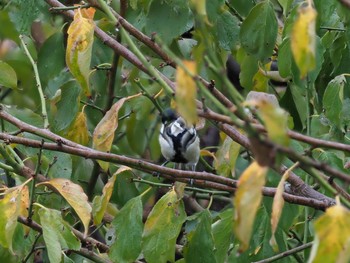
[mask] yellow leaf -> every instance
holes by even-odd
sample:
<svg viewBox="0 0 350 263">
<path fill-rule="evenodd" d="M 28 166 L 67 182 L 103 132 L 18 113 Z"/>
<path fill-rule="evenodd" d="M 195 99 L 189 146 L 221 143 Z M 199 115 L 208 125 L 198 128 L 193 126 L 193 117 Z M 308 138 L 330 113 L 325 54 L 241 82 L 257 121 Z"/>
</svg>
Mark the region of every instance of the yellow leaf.
<svg viewBox="0 0 350 263">
<path fill-rule="evenodd" d="M 79 112 L 76 118 L 72 124 L 69 128 L 66 136 L 67 138 L 68 139 L 80 144 L 85 145 L 89 144 L 89 134 L 87 124 L 87 120 L 84 111 L 84 107 L 81 112 Z"/>
<path fill-rule="evenodd" d="M 235 220 L 234 229 L 236 236 L 240 242 L 240 246 L 239 250 L 242 252 L 246 250 L 249 246 L 253 226 L 256 214 L 261 202 L 262 198 L 262 189 L 265 183 L 265 179 L 268 168 L 259 166 L 259 163 L 253 162 L 243 173 L 240 178 L 238 182 L 238 186 L 235 195 L 234 199 L 235 213 Z"/>
<path fill-rule="evenodd" d="M 205 157 L 205 156 L 212 157 L 214 160 L 216 157 L 214 153 L 209 151 L 210 150 L 201 149 L 200 152 L 200 156 Z"/>
<path fill-rule="evenodd" d="M 300 71 L 301 77 L 302 79 L 306 76 L 308 72 L 314 69 L 316 65 L 316 60 L 315 55 L 316 51 L 316 35 L 315 28 L 317 13 L 315 9 L 310 5 L 305 6 L 307 7 L 301 6 L 298 11 L 298 16 L 293 26 L 291 36 L 291 48 L 294 59 Z"/>
<path fill-rule="evenodd" d="M 87 97 L 91 97 L 89 85 L 90 63 L 91 62 L 92 48 L 94 37 L 94 24 L 93 17 L 95 12 L 95 8 L 81 9 L 80 8 L 75 10 L 74 20 L 71 24 L 68 29 L 68 34 L 66 56 L 66 62 L 72 74 L 80 85 L 84 93 Z"/>
<path fill-rule="evenodd" d="M 199 15 L 207 16 L 205 15 L 207 15 L 206 10 L 206 0 L 191 0 L 190 2 L 191 4 Z"/>
<path fill-rule="evenodd" d="M 95 225 L 96 225 L 100 224 L 102 220 L 110 199 L 112 195 L 115 182 L 117 178 L 117 175 L 127 170 L 131 170 L 131 168 L 124 166 L 123 166 L 118 169 L 108 181 L 106 185 L 105 185 L 103 189 L 102 196 L 96 196 L 93 201 L 93 220 Z"/>
<path fill-rule="evenodd" d="M 67 179 L 61 178 L 55 178 L 48 181 L 37 184 L 37 186 L 43 185 L 48 186 L 48 185 L 54 187 L 70 205 L 74 210 L 80 219 L 84 227 L 84 235 L 86 236 L 89 228 L 89 224 L 91 217 L 91 207 L 88 202 L 88 198 L 80 185 L 76 184 L 71 181 Z"/>
<path fill-rule="evenodd" d="M 141 94 L 137 94 L 132 96 L 126 97 L 121 99 L 112 106 L 95 128 L 93 135 L 93 148 L 100 151 L 106 152 L 110 151 L 113 142 L 115 131 L 118 126 L 118 114 L 121 107 L 123 106 L 124 102 L 132 98 L 139 96 Z M 101 167 L 104 171 L 108 171 L 109 163 L 102 161 L 98 161 Z"/>
<path fill-rule="evenodd" d="M 20 185 L 20 186 L 7 189 L 3 194 L 3 198 L 0 201 L 0 243 L 2 247 L 8 248 L 12 252 L 12 241 L 16 226 L 17 226 L 17 218 L 19 215 L 28 216 L 28 212 L 26 211 L 28 207 L 28 199 L 29 201 L 28 192 L 28 188 L 24 185 Z"/>
<path fill-rule="evenodd" d="M 192 61 L 183 61 L 185 69 L 179 66 L 177 67 L 176 76 L 176 85 L 177 83 L 175 95 L 176 105 L 177 110 L 181 116 L 185 119 L 188 124 L 195 124 L 198 118 L 197 114 L 196 105 L 196 93 L 197 95 L 196 83 L 191 75 L 196 75 L 196 63 Z"/>
<path fill-rule="evenodd" d="M 263 92 L 267 92 L 269 85 L 269 79 L 264 72 L 270 70 L 271 65 L 271 61 L 264 66 L 264 68 L 259 68 L 258 72 L 254 75 L 253 80 L 253 89 L 254 91 Z"/>
<path fill-rule="evenodd" d="M 214 167 L 220 175 L 228 177 L 229 176 L 235 177 L 235 167 L 237 158 L 239 154 L 240 146 L 239 144 L 233 141 L 230 137 L 226 136 L 226 137 L 222 145 L 217 151 L 215 155 L 216 157 L 214 160 Z"/>
<path fill-rule="evenodd" d="M 315 263 L 320 262 L 330 262 L 345 263 L 349 262 L 350 258 L 350 211 L 346 208 L 339 204 L 338 204 L 327 209 L 325 214 L 324 214 L 316 220 L 314 224 L 315 234 L 315 240 L 312 249 L 310 257 L 308 261 L 309 263 L 313 262 Z"/>
<path fill-rule="evenodd" d="M 278 250 L 278 246 L 277 242 L 275 238 L 275 233 L 277 229 L 278 223 L 280 219 L 284 204 L 283 191 L 284 193 L 284 185 L 289 176 L 291 171 L 299 164 L 297 163 L 296 163 L 284 173 L 278 185 L 273 201 L 272 211 L 271 220 L 271 226 L 272 236 L 270 240 L 270 244 L 276 252 Z"/>
<path fill-rule="evenodd" d="M 264 100 L 258 102 L 259 115 L 260 114 L 265 124 L 266 129 L 269 137 L 272 141 L 276 143 L 284 146 L 288 146 L 290 141 L 287 134 L 288 128 L 288 115 L 282 108 Z"/>
</svg>

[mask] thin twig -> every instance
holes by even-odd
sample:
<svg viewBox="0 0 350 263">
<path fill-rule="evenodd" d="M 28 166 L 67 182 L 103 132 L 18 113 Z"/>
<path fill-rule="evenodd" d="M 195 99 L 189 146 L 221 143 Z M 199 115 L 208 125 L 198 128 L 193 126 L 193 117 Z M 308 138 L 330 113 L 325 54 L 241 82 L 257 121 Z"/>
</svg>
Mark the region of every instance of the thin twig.
<svg viewBox="0 0 350 263">
<path fill-rule="evenodd" d="M 289 250 L 283 252 L 272 257 L 264 259 L 259 261 L 253 262 L 254 263 L 268 263 L 276 261 L 280 259 L 291 255 L 304 250 L 311 247 L 313 244 L 313 242 L 310 242 L 305 244 Z"/>
<path fill-rule="evenodd" d="M 40 98 L 42 111 L 42 117 L 44 121 L 44 127 L 45 129 L 49 128 L 48 114 L 47 113 L 45 97 L 42 88 L 41 83 L 37 66 L 37 64 L 33 59 L 27 47 L 27 44 L 25 43 L 23 35 L 19 35 L 22 45 L 24 49 L 25 53 L 29 59 L 32 65 L 34 71 L 36 82 L 36 83 Z"/>
</svg>

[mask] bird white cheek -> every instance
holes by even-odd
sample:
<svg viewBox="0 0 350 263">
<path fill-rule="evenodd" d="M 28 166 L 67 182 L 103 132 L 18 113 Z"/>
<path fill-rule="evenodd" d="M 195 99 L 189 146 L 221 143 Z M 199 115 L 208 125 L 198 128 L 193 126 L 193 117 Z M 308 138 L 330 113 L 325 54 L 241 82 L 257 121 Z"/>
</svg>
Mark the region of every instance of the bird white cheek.
<svg viewBox="0 0 350 263">
<path fill-rule="evenodd" d="M 171 160 L 175 155 L 175 151 L 173 150 L 173 146 L 171 140 L 170 143 L 163 138 L 164 137 L 160 135 L 159 137 L 159 141 L 161 149 L 161 152 L 164 157 L 168 160 Z"/>
<path fill-rule="evenodd" d="M 189 164 L 197 164 L 199 159 L 200 153 L 200 141 L 198 137 L 197 137 L 195 141 L 189 146 L 188 147 L 184 155 L 184 156 L 188 161 Z"/>
</svg>

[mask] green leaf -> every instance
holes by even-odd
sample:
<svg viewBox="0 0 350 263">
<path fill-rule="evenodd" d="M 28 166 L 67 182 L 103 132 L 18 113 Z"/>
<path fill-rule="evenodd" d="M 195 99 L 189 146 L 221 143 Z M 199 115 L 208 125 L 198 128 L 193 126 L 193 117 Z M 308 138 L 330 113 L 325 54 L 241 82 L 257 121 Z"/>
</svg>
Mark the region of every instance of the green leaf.
<svg viewBox="0 0 350 263">
<path fill-rule="evenodd" d="M 295 104 L 297 110 L 303 127 L 304 128 L 306 127 L 307 113 L 307 103 L 308 103 L 306 99 L 306 88 L 303 92 L 302 89 L 301 91 L 302 87 L 292 84 L 291 83 L 290 88 L 293 98 L 293 100 Z"/>
<path fill-rule="evenodd" d="M 229 0 L 230 5 L 242 16 L 244 16 L 244 17 L 248 15 L 250 11 L 254 6 L 255 1 L 253 0 Z"/>
<path fill-rule="evenodd" d="M 238 59 L 241 65 L 241 70 L 239 76 L 241 86 L 245 88 L 246 89 L 250 90 L 252 89 L 254 84 L 253 80 L 254 76 L 258 71 L 259 70 L 257 58 L 252 55 L 246 54 L 244 50 L 240 49 L 238 52 L 240 56 Z"/>
<path fill-rule="evenodd" d="M 217 37 L 220 47 L 224 49 L 225 50 L 230 51 L 236 48 L 239 44 L 239 32 L 240 28 L 239 26 L 240 22 L 238 18 L 227 11 L 223 11 L 218 17 L 217 19 L 216 26 Z"/>
<path fill-rule="evenodd" d="M 110 247 L 109 255 L 110 259 L 114 262 L 134 262 L 137 258 L 141 252 L 142 230 L 143 232 L 142 213 L 143 213 L 141 196 L 137 196 L 127 202 L 119 212 L 114 220 L 113 219 L 112 225 L 115 230 L 116 236 L 116 240 Z"/>
<path fill-rule="evenodd" d="M 38 17 L 39 13 L 39 7 L 42 7 L 46 5 L 43 1 L 39 0 L 23 1 L 25 0 L 13 0 L 11 4 L 13 5 L 10 12 L 10 17 L 15 26 L 17 31 L 22 34 L 30 34 L 31 32 L 31 26 L 34 20 Z"/>
<path fill-rule="evenodd" d="M 14 88 L 13 89 L 17 87 L 17 77 L 16 73 L 12 67 L 6 63 L 0 60 L 0 85 L 5 87 L 12 88 Z"/>
<path fill-rule="evenodd" d="M 256 5 L 250 12 L 247 18 L 243 22 L 241 27 L 240 36 L 241 43 L 243 47 L 247 53 L 255 56 L 260 60 L 268 58 L 272 53 L 275 43 L 277 36 L 277 30 L 278 28 L 276 16 L 272 5 L 269 1 L 265 1 Z"/>
<path fill-rule="evenodd" d="M 282 6 L 283 10 L 283 11 L 284 16 L 288 16 L 287 15 L 290 10 L 290 8 L 293 2 L 293 0 L 278 0 L 279 4 Z"/>
<path fill-rule="evenodd" d="M 187 235 L 188 242 L 184 248 L 184 257 L 186 262 L 190 262 L 213 263 L 217 261 L 214 254 L 214 242 L 211 230 L 211 216 L 209 210 L 203 210 L 198 217 L 198 223 L 195 229 Z"/>
<path fill-rule="evenodd" d="M 65 222 L 62 218 L 60 211 L 45 208 L 41 208 L 38 212 L 42 228 L 43 234 L 44 239 L 48 253 L 49 258 L 51 263 L 60 263 L 62 256 L 62 250 L 66 249 L 79 250 L 81 246 L 79 241 L 71 231 L 69 224 Z"/>
<path fill-rule="evenodd" d="M 175 257 L 175 249 L 176 241 L 181 229 L 182 225 L 185 220 L 186 216 L 182 200 L 178 200 L 177 195 L 174 189 L 173 189 L 162 197 L 153 208 L 146 221 L 144 228 L 142 245 L 146 261 L 150 263 L 165 262 L 169 261 L 174 263 Z"/>
<path fill-rule="evenodd" d="M 323 107 L 325 110 L 325 115 L 332 124 L 339 128 L 340 128 L 341 120 L 341 116 L 343 104 L 344 94 L 344 86 L 346 81 L 345 76 L 341 75 L 336 77 L 327 85 L 323 98 Z"/>
<path fill-rule="evenodd" d="M 57 112 L 54 118 L 51 122 L 53 127 L 52 128 L 56 131 L 61 131 L 67 128 L 72 122 L 74 120 L 79 108 L 80 93 L 80 89 L 75 81 L 70 81 L 64 85 L 61 89 L 62 90 L 61 97 L 57 104 Z"/>
<path fill-rule="evenodd" d="M 212 225 L 212 234 L 214 239 L 215 251 L 215 257 L 217 262 L 220 263 L 227 262 L 227 257 L 229 248 L 232 242 L 234 237 L 233 232 L 233 216 L 234 214 L 233 209 L 226 209 L 225 211 L 219 214 L 220 219 L 213 224 Z"/>
<path fill-rule="evenodd" d="M 64 58 L 65 54 L 64 43 L 64 36 L 63 32 L 59 31 L 48 38 L 43 44 L 38 54 L 38 69 L 40 77 L 41 82 L 43 87 L 46 87 L 48 82 L 52 79 L 59 75 L 59 74 L 65 67 L 65 62 Z"/>
<path fill-rule="evenodd" d="M 146 21 L 145 28 L 146 34 L 150 36 L 151 35 L 156 33 L 159 38 L 167 44 L 170 44 L 172 40 L 176 38 L 192 28 L 193 24 L 191 17 L 192 15 L 188 5 L 188 1 L 184 0 L 180 0 L 176 1 L 152 1 L 151 5 L 150 5 Z M 169 30 L 169 25 L 171 25 L 171 30 Z"/>
<path fill-rule="evenodd" d="M 291 70 L 292 66 L 292 56 L 290 44 L 290 38 L 285 38 L 279 47 L 278 58 L 278 69 L 281 76 L 282 77 L 287 78 L 291 76 L 292 74 Z"/>
</svg>

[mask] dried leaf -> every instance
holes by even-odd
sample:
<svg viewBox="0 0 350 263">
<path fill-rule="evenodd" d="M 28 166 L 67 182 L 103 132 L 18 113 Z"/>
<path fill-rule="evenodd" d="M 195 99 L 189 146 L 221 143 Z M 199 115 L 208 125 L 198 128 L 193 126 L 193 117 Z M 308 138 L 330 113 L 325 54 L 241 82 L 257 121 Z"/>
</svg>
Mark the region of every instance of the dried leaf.
<svg viewBox="0 0 350 263">
<path fill-rule="evenodd" d="M 98 124 L 95 129 L 93 135 L 93 148 L 100 151 L 106 152 L 110 151 L 113 141 L 115 132 L 118 126 L 118 114 L 121 107 L 123 106 L 124 102 L 132 98 L 139 96 L 141 94 L 137 94 L 132 96 L 126 97 L 121 99 L 113 105 Z M 101 167 L 104 171 L 108 171 L 109 163 L 102 161 L 98 161 Z"/>
<path fill-rule="evenodd" d="M 71 24 L 68 29 L 68 34 L 66 56 L 66 62 L 72 74 L 80 85 L 84 93 L 87 97 L 91 97 L 89 86 L 90 62 L 91 62 L 93 39 L 94 41 L 94 24 L 93 17 L 95 12 L 95 8 L 81 9 L 80 8 L 75 10 L 74 20 Z"/>
<path fill-rule="evenodd" d="M 265 183 L 265 179 L 268 168 L 260 166 L 257 162 L 253 162 L 243 173 L 240 178 L 238 182 L 238 186 L 235 195 L 234 199 L 235 213 L 235 220 L 234 229 L 236 236 L 240 242 L 240 246 L 239 251 L 242 252 L 248 249 L 253 227 L 254 222 L 256 214 L 261 202 L 262 198 L 262 189 Z"/>
<path fill-rule="evenodd" d="M 197 95 L 196 83 L 192 76 L 189 74 L 196 75 L 196 63 L 192 61 L 183 61 L 184 67 L 185 65 L 186 70 L 179 66 L 176 73 L 176 83 L 177 83 L 175 95 L 176 105 L 177 110 L 181 116 L 185 119 L 187 123 L 191 124 L 195 124 L 198 119 L 196 105 L 196 93 Z"/>
<path fill-rule="evenodd" d="M 296 63 L 300 71 L 301 78 L 303 78 L 312 70 L 316 67 L 316 29 L 315 29 L 317 13 L 315 9 L 311 5 L 307 5 L 306 7 L 301 6 L 298 11 L 299 11 L 298 16 L 293 26 L 291 36 L 291 47 L 293 56 Z"/>
<path fill-rule="evenodd" d="M 77 214 L 81 221 L 84 226 L 84 235 L 86 236 L 88 231 L 90 219 L 91 219 L 91 207 L 88 202 L 88 198 L 80 185 L 74 183 L 67 179 L 61 178 L 55 178 L 48 181 L 37 184 L 37 186 L 41 185 L 50 186 L 54 187 L 62 196 L 72 207 Z"/>
</svg>

